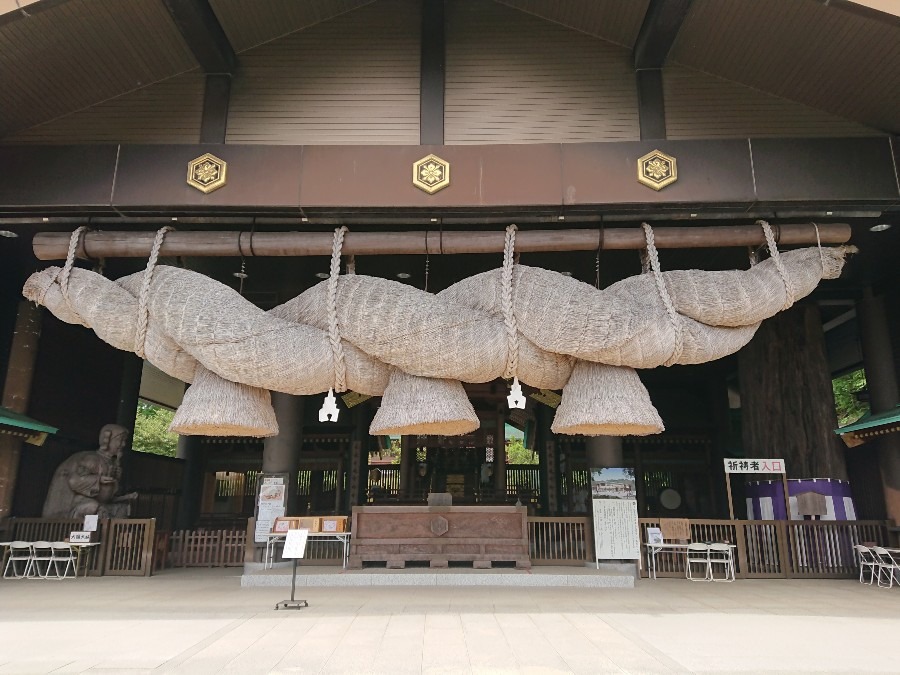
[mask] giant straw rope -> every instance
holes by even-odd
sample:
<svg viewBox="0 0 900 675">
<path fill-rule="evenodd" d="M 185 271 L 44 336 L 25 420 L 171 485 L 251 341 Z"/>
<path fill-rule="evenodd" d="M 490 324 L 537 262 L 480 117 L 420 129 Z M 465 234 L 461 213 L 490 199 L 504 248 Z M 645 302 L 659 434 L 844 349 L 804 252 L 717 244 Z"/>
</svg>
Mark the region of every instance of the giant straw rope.
<svg viewBox="0 0 900 675">
<path fill-rule="evenodd" d="M 330 278 L 265 313 L 231 288 L 196 272 L 155 263 L 167 228 L 158 232 L 146 271 L 113 281 L 72 265 L 83 227 L 73 233 L 66 265 L 36 272 L 26 282 L 23 294 L 66 322 L 87 326 L 112 346 L 137 353 L 173 377 L 192 383 L 173 423 L 173 430 L 190 434 L 267 436 L 278 432 L 268 390 L 300 395 L 348 390 L 384 398 L 370 432 L 460 434 L 477 428 L 478 420 L 461 384 L 515 378 L 536 388 L 564 389 L 553 425 L 555 432 L 611 435 L 659 433 L 664 427 L 634 369 L 711 361 L 735 352 L 752 338 L 760 323 L 812 292 L 821 279 L 839 277 L 848 248 L 805 248 L 779 253 L 769 224 L 761 222 L 771 257 L 743 271 L 661 271 L 650 225 L 645 225 L 647 273 L 629 277 L 601 290 L 561 274 L 514 263 L 515 226 L 508 227 L 503 267 L 462 280 L 435 295 L 394 281 L 362 275 L 340 275 L 340 251 L 346 227 L 335 232 Z"/>
</svg>

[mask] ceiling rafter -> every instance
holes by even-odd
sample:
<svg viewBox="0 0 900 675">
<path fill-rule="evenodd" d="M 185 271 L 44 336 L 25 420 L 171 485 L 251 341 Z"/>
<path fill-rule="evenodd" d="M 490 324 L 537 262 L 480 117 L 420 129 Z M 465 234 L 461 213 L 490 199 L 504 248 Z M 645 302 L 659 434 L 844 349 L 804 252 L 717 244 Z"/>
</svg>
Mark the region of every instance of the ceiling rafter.
<svg viewBox="0 0 900 675">
<path fill-rule="evenodd" d="M 162 1 L 190 50 L 204 71 L 211 74 L 232 74 L 237 62 L 235 52 L 208 0 L 164 0 Z"/>
</svg>

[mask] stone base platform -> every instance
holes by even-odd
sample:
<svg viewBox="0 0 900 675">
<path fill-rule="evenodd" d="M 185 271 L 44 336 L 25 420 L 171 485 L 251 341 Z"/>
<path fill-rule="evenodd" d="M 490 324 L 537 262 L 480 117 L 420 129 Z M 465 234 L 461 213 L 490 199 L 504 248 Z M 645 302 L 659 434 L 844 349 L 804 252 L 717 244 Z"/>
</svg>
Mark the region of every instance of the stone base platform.
<svg viewBox="0 0 900 675">
<path fill-rule="evenodd" d="M 634 588 L 634 574 L 624 570 L 606 569 L 598 570 L 594 567 L 534 567 L 530 570 L 520 570 L 509 568 L 489 569 L 451 568 L 447 569 L 413 568 L 398 570 L 379 568 L 368 568 L 361 570 L 349 570 L 334 566 L 324 567 L 298 566 L 296 585 L 300 587 L 417 586 L 466 586 L 543 587 Z M 241 579 L 241 587 L 291 587 L 291 564 L 263 570 L 256 565 L 247 565 Z"/>
</svg>

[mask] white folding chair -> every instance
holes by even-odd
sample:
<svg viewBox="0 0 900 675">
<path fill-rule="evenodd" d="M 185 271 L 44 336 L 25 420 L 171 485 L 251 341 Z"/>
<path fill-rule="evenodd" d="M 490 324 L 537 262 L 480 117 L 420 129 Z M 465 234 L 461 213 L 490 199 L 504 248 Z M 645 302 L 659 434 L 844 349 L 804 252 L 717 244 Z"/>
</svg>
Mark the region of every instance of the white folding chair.
<svg viewBox="0 0 900 675">
<path fill-rule="evenodd" d="M 876 546 L 871 549 L 873 555 L 877 561 L 878 567 L 878 587 L 891 588 L 895 580 L 895 577 L 900 569 L 900 560 L 894 557 L 892 553 L 885 548 Z M 882 574 L 886 572 L 888 582 L 886 585 L 882 583 Z M 898 584 L 900 584 L 900 578 L 896 578 Z"/>
<path fill-rule="evenodd" d="M 710 580 L 711 567 L 710 569 L 709 545 L 701 543 L 692 543 L 688 545 L 686 553 L 686 574 L 688 580 L 695 581 L 706 581 Z M 704 574 L 702 578 L 695 578 L 693 571 L 693 565 L 701 565 L 704 569 Z"/>
<path fill-rule="evenodd" d="M 876 570 L 878 567 L 878 563 L 869 547 L 858 544 L 853 547 L 856 550 L 859 561 L 860 572 L 859 579 L 860 583 L 864 583 L 864 571 L 868 568 L 870 576 L 869 585 L 871 585 L 875 579 L 876 575 Z"/>
<path fill-rule="evenodd" d="M 709 580 L 719 582 L 729 582 L 734 581 L 735 577 L 734 562 L 731 545 L 721 543 L 714 543 L 709 546 Z M 714 571 L 714 565 L 721 565 L 723 568 L 723 578 L 717 578 Z"/>
<path fill-rule="evenodd" d="M 31 564 L 31 543 L 23 541 L 14 541 L 9 544 L 8 556 L 3 574 L 3 578 L 15 578 L 19 579 L 27 577 Z M 12 569 L 12 577 L 8 574 Z M 22 568 L 20 573 L 19 567 Z"/>
<path fill-rule="evenodd" d="M 74 571 L 77 578 L 76 557 L 76 552 L 70 544 L 63 542 L 53 542 L 51 545 L 51 560 L 57 579 L 63 579 L 67 577 L 70 569 Z M 64 567 L 60 573 L 60 566 Z"/>
<path fill-rule="evenodd" d="M 46 541 L 36 541 L 31 544 L 31 555 L 26 576 L 47 579 L 51 568 L 52 554 L 51 544 Z"/>
</svg>

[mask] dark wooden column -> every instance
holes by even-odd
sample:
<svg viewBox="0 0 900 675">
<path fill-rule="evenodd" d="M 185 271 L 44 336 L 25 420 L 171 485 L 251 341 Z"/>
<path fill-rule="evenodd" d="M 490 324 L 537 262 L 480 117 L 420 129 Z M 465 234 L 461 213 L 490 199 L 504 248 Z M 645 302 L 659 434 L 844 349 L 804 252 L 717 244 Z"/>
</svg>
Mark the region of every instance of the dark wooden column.
<svg viewBox="0 0 900 675">
<path fill-rule="evenodd" d="M 875 414 L 891 411 L 900 403 L 900 394 L 894 361 L 891 337 L 883 297 L 873 295 L 871 288 L 867 288 L 857 307 L 861 341 L 871 412 Z M 900 434 L 894 433 L 874 439 L 878 454 L 887 515 L 896 523 L 900 523 Z"/>
<path fill-rule="evenodd" d="M 496 499 L 503 502 L 507 502 L 507 478 L 506 473 L 507 461 L 505 429 L 506 423 L 506 410 L 501 407 L 497 413 L 497 418 L 494 444 L 493 467 L 493 472 L 494 494 Z"/>
<path fill-rule="evenodd" d="M 662 74 L 663 65 L 690 8 L 692 0 L 651 0 L 634 47 L 633 54 L 638 97 L 640 132 L 641 140 L 666 139 L 666 129 Z"/>
<path fill-rule="evenodd" d="M 837 422 L 830 374 L 826 358 L 823 327 L 819 310 L 814 304 L 805 303 L 797 305 L 763 322 L 754 339 L 739 352 L 739 373 L 741 397 L 743 447 L 747 457 L 785 457 L 788 478 L 847 478 L 846 467 L 843 457 L 843 445 L 834 432 Z"/>
<path fill-rule="evenodd" d="M 411 499 L 414 482 L 413 474 L 415 470 L 415 466 L 416 448 L 414 443 L 418 438 L 414 436 L 404 435 L 401 439 L 400 480 L 399 490 L 401 499 L 406 500 Z"/>
<path fill-rule="evenodd" d="M 42 320 L 42 309 L 32 303 L 23 301 L 19 305 L 10 352 L 9 365 L 2 393 L 2 405 L 16 413 L 27 413 L 32 386 L 35 362 L 37 356 Z M 0 435 L 0 530 L 10 514 L 15 490 L 20 458 L 22 441 L 7 435 Z"/>
<path fill-rule="evenodd" d="M 201 436 L 180 436 L 178 442 L 177 457 L 184 460 L 181 491 L 175 525 L 177 529 L 192 529 L 196 527 L 201 510 L 206 462 L 206 456 Z"/>
<path fill-rule="evenodd" d="M 206 74 L 204 98 L 200 132 L 200 143 L 224 144 L 226 140 L 228 109 L 230 101 L 230 93 L 232 78 L 231 74 Z"/>
<path fill-rule="evenodd" d="M 540 494 L 542 511 L 541 516 L 551 516 L 556 514 L 558 509 L 558 496 L 559 476 L 556 452 L 557 448 L 555 436 L 551 431 L 551 427 L 554 411 L 546 406 L 538 405 L 535 411 L 537 428 L 536 441 L 538 449 L 541 486 Z"/>
<path fill-rule="evenodd" d="M 369 446 L 371 437 L 368 432 L 373 414 L 370 407 L 365 402 L 353 408 L 350 413 L 354 426 L 351 434 L 350 453 L 348 467 L 348 507 L 366 504 L 367 478 Z"/>
<path fill-rule="evenodd" d="M 123 475 L 127 484 L 130 477 L 131 456 L 133 451 L 132 446 L 134 432 L 136 413 L 139 398 L 144 360 L 135 354 L 125 353 L 123 357 L 123 368 L 119 401 L 116 418 L 116 423 L 128 429 L 129 433 L 126 448 L 122 459 Z"/>
<path fill-rule="evenodd" d="M 420 145 L 442 145 L 444 141 L 445 54 L 445 15 L 444 0 L 423 0 L 422 8 L 420 72 Z"/>
</svg>

